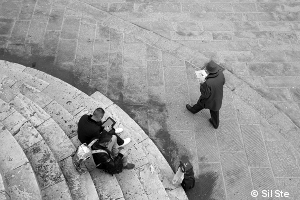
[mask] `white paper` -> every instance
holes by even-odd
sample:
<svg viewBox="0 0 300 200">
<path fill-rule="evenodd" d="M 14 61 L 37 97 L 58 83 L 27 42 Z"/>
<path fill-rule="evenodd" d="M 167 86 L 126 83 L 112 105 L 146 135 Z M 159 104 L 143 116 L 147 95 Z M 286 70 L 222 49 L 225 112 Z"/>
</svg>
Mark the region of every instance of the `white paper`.
<svg viewBox="0 0 300 200">
<path fill-rule="evenodd" d="M 176 173 L 173 178 L 172 182 L 174 185 L 178 185 L 181 184 L 184 178 L 184 174 L 180 168 L 181 167 L 179 167 Z"/>
<path fill-rule="evenodd" d="M 205 81 L 205 77 L 206 79 L 207 73 L 206 74 L 205 70 L 198 70 L 200 71 L 195 71 L 196 76 L 198 81 L 200 82 L 198 83 L 204 83 Z"/>
</svg>

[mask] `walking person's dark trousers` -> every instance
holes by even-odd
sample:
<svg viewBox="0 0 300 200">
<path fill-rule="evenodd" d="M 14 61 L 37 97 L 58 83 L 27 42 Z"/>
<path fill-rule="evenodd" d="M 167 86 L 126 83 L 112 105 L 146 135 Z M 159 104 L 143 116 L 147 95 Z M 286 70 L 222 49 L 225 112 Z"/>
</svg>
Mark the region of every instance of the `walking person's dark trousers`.
<svg viewBox="0 0 300 200">
<path fill-rule="evenodd" d="M 210 110 L 211 120 L 211 122 L 214 128 L 218 128 L 219 124 L 219 111 L 216 111 Z M 191 108 L 192 113 L 195 113 L 193 114 L 197 113 L 203 109 L 205 108 L 198 102 L 193 106 Z"/>
</svg>

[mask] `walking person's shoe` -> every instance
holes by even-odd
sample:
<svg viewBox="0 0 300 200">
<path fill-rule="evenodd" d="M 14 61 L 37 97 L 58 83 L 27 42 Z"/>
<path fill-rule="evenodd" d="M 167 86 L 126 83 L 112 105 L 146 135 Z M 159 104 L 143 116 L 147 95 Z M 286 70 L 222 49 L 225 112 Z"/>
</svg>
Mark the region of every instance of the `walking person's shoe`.
<svg viewBox="0 0 300 200">
<path fill-rule="evenodd" d="M 186 105 L 187 111 L 188 109 L 191 113 L 195 114 L 192 109 L 192 107 L 188 104 L 186 104 Z"/>
<path fill-rule="evenodd" d="M 215 125 L 214 124 L 211 118 L 210 117 L 209 121 L 215 129 L 219 128 Z"/>
<path fill-rule="evenodd" d="M 131 139 L 130 138 L 126 138 L 125 140 L 124 138 L 124 143 L 117 148 L 122 148 L 131 142 Z"/>
<path fill-rule="evenodd" d="M 132 169 L 136 166 L 135 165 L 131 163 L 127 163 L 127 165 L 122 168 L 130 170 Z"/>
</svg>

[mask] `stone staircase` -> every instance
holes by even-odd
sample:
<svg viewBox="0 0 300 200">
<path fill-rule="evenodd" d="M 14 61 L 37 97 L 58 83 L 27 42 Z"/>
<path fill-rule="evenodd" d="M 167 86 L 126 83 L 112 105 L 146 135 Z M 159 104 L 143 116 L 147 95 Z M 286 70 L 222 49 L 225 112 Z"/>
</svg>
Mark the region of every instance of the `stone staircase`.
<svg viewBox="0 0 300 200">
<path fill-rule="evenodd" d="M 144 132 L 125 112 L 99 92 L 89 96 L 70 85 L 56 78 L 37 70 L 5 61 L 0 61 L 0 137 L 1 159 L 0 171 L 3 175 L 1 183 L 8 183 L 1 187 L 1 199 L 82 199 L 138 199 L 178 199 L 182 200 L 187 199 L 182 187 L 176 187 L 171 183 L 174 173 L 162 155 L 152 141 Z M 129 161 L 136 165 L 135 170 L 125 170 L 119 174 L 112 176 L 97 169 L 83 175 L 78 174 L 73 166 L 71 156 L 80 143 L 77 138 L 77 122 L 83 114 L 90 113 L 97 107 L 106 108 L 106 117 L 110 116 L 117 121 L 116 127 L 121 127 L 125 130 L 121 134 L 122 138 L 129 137 L 133 140 L 127 147 L 129 154 Z"/>
</svg>

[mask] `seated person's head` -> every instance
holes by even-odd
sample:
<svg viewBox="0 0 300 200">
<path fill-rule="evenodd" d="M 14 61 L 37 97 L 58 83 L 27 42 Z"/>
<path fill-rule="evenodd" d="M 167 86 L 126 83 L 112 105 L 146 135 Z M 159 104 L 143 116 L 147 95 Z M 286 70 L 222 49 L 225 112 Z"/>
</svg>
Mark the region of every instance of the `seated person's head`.
<svg viewBox="0 0 300 200">
<path fill-rule="evenodd" d="M 112 135 L 109 133 L 105 131 L 103 131 L 100 135 L 99 139 L 98 140 L 98 145 L 105 147 L 109 146 L 108 145 L 112 140 Z"/>
<path fill-rule="evenodd" d="M 105 113 L 105 112 L 102 108 L 98 108 L 96 109 L 95 109 L 94 113 L 93 111 L 92 119 L 96 121 L 97 122 L 101 121 L 101 120 L 103 117 Z"/>
</svg>

